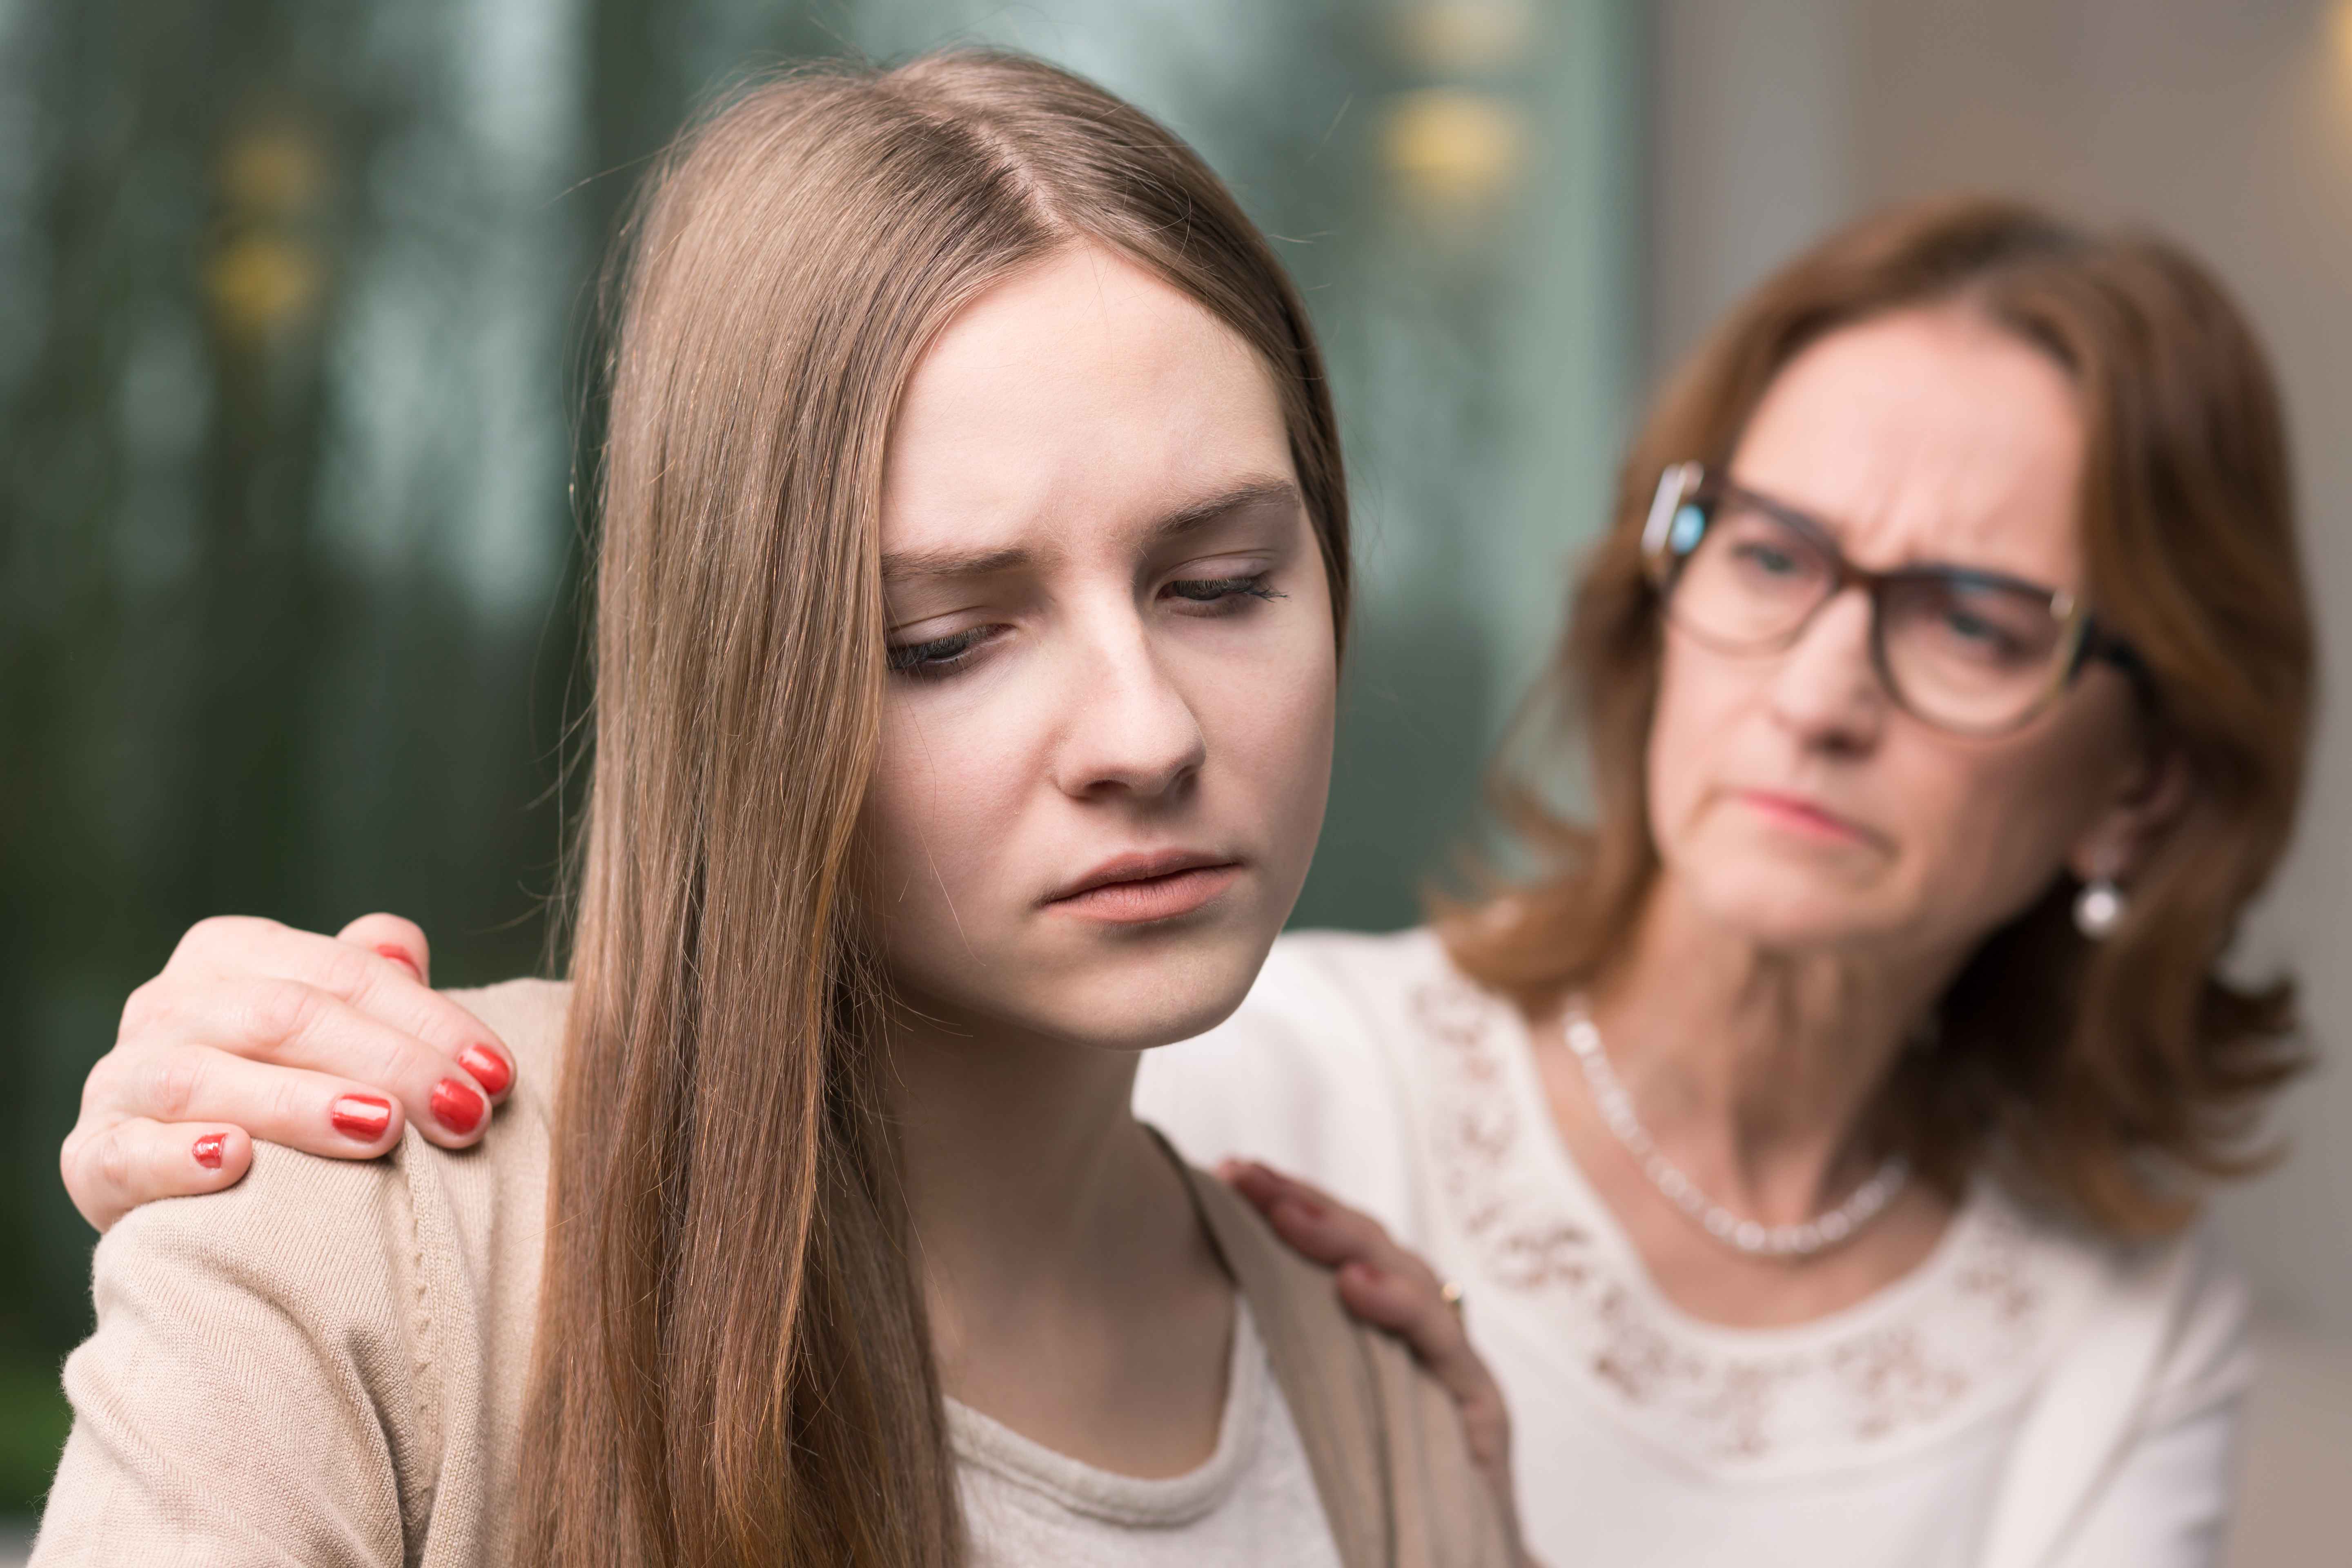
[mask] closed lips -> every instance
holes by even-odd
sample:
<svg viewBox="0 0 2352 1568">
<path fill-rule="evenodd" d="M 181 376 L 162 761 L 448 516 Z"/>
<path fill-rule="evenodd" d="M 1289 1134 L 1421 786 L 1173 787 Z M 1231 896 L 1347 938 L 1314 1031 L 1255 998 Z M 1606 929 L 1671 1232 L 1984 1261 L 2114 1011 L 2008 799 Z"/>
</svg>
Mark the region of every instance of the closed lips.
<svg viewBox="0 0 2352 1568">
<path fill-rule="evenodd" d="M 1136 854 L 1118 857 L 1103 864 L 1048 899 L 1049 903 L 1075 899 L 1106 888 L 1172 878 L 1195 870 L 1223 869 L 1233 867 L 1235 862 L 1205 853 L 1187 851 L 1167 851 L 1155 854 Z"/>
<path fill-rule="evenodd" d="M 1202 854 L 1179 852 L 1158 855 L 1124 857 L 1108 862 L 1046 900 L 1045 906 L 1114 923 L 1138 923 L 1172 919 L 1200 910 L 1233 883 L 1242 871 L 1239 862 Z"/>
</svg>

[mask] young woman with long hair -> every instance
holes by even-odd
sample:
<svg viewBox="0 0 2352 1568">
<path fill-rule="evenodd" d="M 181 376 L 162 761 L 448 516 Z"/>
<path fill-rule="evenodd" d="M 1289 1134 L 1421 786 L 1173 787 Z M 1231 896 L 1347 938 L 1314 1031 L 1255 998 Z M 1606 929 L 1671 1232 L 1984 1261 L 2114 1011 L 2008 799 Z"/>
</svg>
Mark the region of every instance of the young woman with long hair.
<svg viewBox="0 0 2352 1568">
<path fill-rule="evenodd" d="M 268 1148 L 222 1204 L 152 1206 L 111 1230 L 96 1258 L 97 1330 L 67 1373 L 77 1415 L 35 1559 L 585 1564 L 1506 1563 L 1511 1530 L 1441 1384 L 1342 1312 L 1328 1277 L 1281 1248 L 1247 1205 L 1180 1163 L 1129 1110 L 1138 1052 L 1205 1030 L 1240 1002 L 1297 893 L 1323 809 L 1348 581 L 1347 510 L 1335 425 L 1306 315 L 1265 245 L 1195 155 L 1132 107 L 1035 61 L 971 53 L 793 77 L 744 91 L 684 138 L 648 185 L 620 283 L 597 523 L 594 759 L 578 850 L 571 980 L 433 998 L 391 958 L 355 950 L 348 993 L 406 997 L 408 1026 L 466 1037 L 428 1094 L 457 1150 L 400 1135 L 388 1100 L 317 1072 L 334 1125 L 390 1154 L 360 1165 Z M 289 982 L 259 1006 L 350 1021 L 322 993 Z"/>
</svg>

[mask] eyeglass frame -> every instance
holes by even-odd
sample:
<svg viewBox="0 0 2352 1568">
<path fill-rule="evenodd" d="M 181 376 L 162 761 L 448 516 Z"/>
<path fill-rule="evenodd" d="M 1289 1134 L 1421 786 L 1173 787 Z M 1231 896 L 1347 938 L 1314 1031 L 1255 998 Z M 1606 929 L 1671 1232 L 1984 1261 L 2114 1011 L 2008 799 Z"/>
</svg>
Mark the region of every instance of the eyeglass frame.
<svg viewBox="0 0 2352 1568">
<path fill-rule="evenodd" d="M 1743 651 L 1777 653 L 1795 645 L 1824 608 L 1849 589 L 1863 589 L 1870 607 L 1869 644 L 1874 672 L 1887 696 L 1905 712 L 1944 732 L 1975 738 L 1994 739 L 2025 729 L 2069 690 L 2094 659 L 2110 663 L 2128 677 L 2143 698 L 2147 695 L 2145 666 L 2129 643 L 2103 628 L 2077 595 L 1999 572 L 1947 565 L 1909 565 L 1879 572 L 1858 567 L 1847 557 L 1828 526 L 1796 508 L 1746 488 L 1693 460 L 1669 466 L 1662 474 L 1640 537 L 1644 567 L 1664 615 L 1681 571 L 1712 529 L 1717 506 L 1728 500 L 1754 508 L 1797 532 L 1820 550 L 1832 570 L 1831 587 L 1786 633 L 1758 642 Z M 1884 595 L 1890 586 L 1927 578 L 2015 592 L 2047 601 L 2066 651 L 2053 660 L 2050 681 L 2017 718 L 1988 731 L 1952 724 L 1918 710 L 1892 672 L 1884 637 Z M 1685 507 L 1704 497 L 1712 502 L 1700 508 L 1700 528 L 1685 542 L 1675 541 L 1675 523 Z M 1708 635 L 1685 627 L 1706 641 Z"/>
</svg>

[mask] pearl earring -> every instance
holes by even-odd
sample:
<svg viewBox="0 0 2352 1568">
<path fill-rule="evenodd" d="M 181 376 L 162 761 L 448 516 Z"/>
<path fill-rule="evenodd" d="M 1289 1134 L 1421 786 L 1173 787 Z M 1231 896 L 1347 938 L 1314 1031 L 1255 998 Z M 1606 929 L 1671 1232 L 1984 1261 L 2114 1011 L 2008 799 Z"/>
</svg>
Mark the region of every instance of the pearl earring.
<svg viewBox="0 0 2352 1568">
<path fill-rule="evenodd" d="M 2083 936 L 2093 941 L 2102 941 L 2111 934 L 2122 919 L 2126 902 L 2124 893 L 2111 876 L 2102 874 L 2083 886 L 2074 906 L 2073 914 L 2074 924 Z"/>
</svg>

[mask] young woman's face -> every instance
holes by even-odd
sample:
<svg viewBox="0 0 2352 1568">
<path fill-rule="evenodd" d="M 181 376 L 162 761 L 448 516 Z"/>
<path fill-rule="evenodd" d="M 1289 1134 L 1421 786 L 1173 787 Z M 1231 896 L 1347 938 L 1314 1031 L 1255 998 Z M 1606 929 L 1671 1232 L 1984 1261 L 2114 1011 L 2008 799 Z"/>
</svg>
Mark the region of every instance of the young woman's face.
<svg viewBox="0 0 2352 1568">
<path fill-rule="evenodd" d="M 1895 705 L 1871 662 L 1867 599 L 1851 591 L 1825 604 L 1792 647 L 1766 656 L 1717 652 L 1670 625 L 1649 752 L 1650 812 L 1668 880 L 1698 908 L 1769 946 L 1965 951 L 2038 897 L 2068 861 L 2085 859 L 2147 776 L 2128 681 L 2110 665 L 2094 663 L 2066 696 L 2017 733 L 1976 740 L 1934 729 Z M 2077 510 L 2085 437 L 2072 384 L 2048 356 L 1966 313 L 1949 310 L 1901 312 L 1832 332 L 1799 355 L 1778 375 L 1748 424 L 1731 466 L 1735 479 L 1827 522 L 1848 558 L 1870 569 L 1927 563 L 1980 568 L 2074 592 L 2084 582 Z"/>
<path fill-rule="evenodd" d="M 1238 1005 L 1297 898 L 1320 825 L 1328 783 L 1338 672 L 1328 588 L 1270 373 L 1245 342 L 1184 294 L 1108 252 L 1080 245 L 995 289 L 966 310 L 927 353 L 908 384 L 890 441 L 881 531 L 891 668 L 878 765 L 862 825 L 878 893 L 878 940 L 895 984 L 915 1008 L 954 1027 L 1023 1029 L 1055 1038 L 1131 1049 L 1191 1037 Z"/>
</svg>

